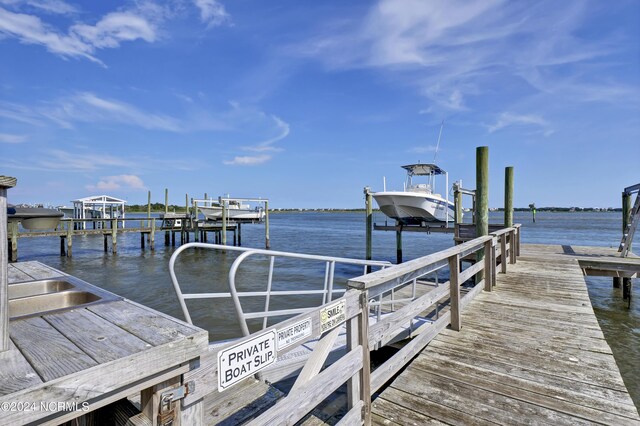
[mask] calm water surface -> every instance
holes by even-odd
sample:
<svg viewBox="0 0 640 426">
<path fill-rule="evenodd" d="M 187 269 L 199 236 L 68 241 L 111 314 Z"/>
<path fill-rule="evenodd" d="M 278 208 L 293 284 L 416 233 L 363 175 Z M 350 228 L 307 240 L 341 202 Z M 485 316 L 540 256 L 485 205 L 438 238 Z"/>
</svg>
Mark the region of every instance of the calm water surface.
<svg viewBox="0 0 640 426">
<path fill-rule="evenodd" d="M 121 234 L 118 238 L 118 255 L 105 254 L 102 249 L 102 239 L 98 236 L 73 237 L 73 258 L 59 257 L 59 238 L 20 239 L 19 244 L 19 260 L 37 260 L 132 300 L 179 318 L 183 318 L 176 299 L 168 272 L 169 259 L 175 248 L 165 247 L 163 234 L 157 233 L 155 252 L 141 251 L 139 234 Z M 271 247 L 275 250 L 359 258 L 364 258 L 364 215 L 360 213 L 329 213 L 304 212 L 271 214 Z M 640 308 L 638 287 L 634 287 L 634 298 L 630 309 L 623 303 L 620 289 L 613 289 L 610 278 L 588 278 L 589 293 L 600 324 L 611 347 L 636 406 L 640 406 Z M 621 231 L 621 213 L 537 213 L 537 223 L 532 223 L 530 213 L 515 213 L 514 221 L 522 224 L 522 243 L 546 243 L 618 247 Z M 227 291 L 227 272 L 236 255 L 191 249 L 181 256 L 175 268 L 184 292 Z M 240 332 L 231 303 L 222 300 L 214 301 L 189 301 L 189 309 L 195 324 L 208 329 L 213 340 L 238 336 Z M 274 289 L 301 288 L 322 288 L 324 265 L 316 263 L 298 263 L 278 261 L 274 281 Z M 444 249 L 452 245 L 451 235 L 406 233 L 403 237 L 404 259 L 408 260 Z M 243 264 L 238 276 L 240 288 L 265 289 L 267 260 L 257 258 Z M 391 232 L 374 232 L 373 258 L 395 262 L 395 234 Z M 264 248 L 264 228 L 260 225 L 244 225 L 242 238 L 244 247 Z M 305 304 L 317 304 L 319 300 L 292 297 L 272 301 L 274 308 Z M 340 267 L 335 272 L 341 283 L 362 272 L 358 267 Z M 264 300 L 246 301 L 246 310 L 257 310 L 263 307 Z M 502 214 L 491 213 L 491 222 L 502 222 Z M 375 214 L 375 221 L 380 223 L 385 221 L 383 214 Z"/>
</svg>

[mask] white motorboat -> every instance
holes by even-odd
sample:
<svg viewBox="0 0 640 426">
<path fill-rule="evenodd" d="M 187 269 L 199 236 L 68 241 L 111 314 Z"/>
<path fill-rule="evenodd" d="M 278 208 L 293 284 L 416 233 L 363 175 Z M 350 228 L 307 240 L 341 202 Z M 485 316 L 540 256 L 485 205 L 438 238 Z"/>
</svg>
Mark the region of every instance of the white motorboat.
<svg viewBox="0 0 640 426">
<path fill-rule="evenodd" d="M 8 205 L 8 216 L 7 218 L 9 223 L 19 222 L 24 229 L 31 230 L 40 230 L 55 229 L 63 216 L 63 213 L 55 209 L 27 207 L 19 207 Z"/>
<path fill-rule="evenodd" d="M 226 207 L 228 220 L 251 220 L 262 221 L 265 216 L 265 212 L 263 208 L 259 207 L 253 207 L 250 205 L 237 200 L 228 200 Z M 211 206 L 197 206 L 207 220 L 222 220 L 222 212 L 223 208 L 221 203 L 211 203 Z"/>
<path fill-rule="evenodd" d="M 421 225 L 425 223 L 454 221 L 454 203 L 434 192 L 436 176 L 444 174 L 446 178 L 445 195 L 448 188 L 448 174 L 435 164 L 409 164 L 401 167 L 407 171 L 407 180 L 403 191 L 387 191 L 377 192 L 372 194 L 380 209 L 386 216 L 408 225 Z M 422 176 L 426 178 L 426 183 L 414 183 L 414 176 Z"/>
</svg>

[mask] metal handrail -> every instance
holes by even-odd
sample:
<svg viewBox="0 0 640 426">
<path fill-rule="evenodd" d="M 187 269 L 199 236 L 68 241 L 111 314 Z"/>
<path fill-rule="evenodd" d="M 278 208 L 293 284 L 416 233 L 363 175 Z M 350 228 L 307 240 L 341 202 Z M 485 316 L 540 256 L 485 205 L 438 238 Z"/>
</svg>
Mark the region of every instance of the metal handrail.
<svg viewBox="0 0 640 426">
<path fill-rule="evenodd" d="M 367 266 L 375 266 L 383 269 L 393 264 L 387 261 L 376 261 L 327 256 L 248 248 L 202 243 L 189 243 L 183 245 L 174 252 L 169 261 L 169 270 L 174 289 L 187 323 L 193 324 L 185 300 L 190 299 L 221 298 L 232 298 L 239 323 L 244 336 L 250 335 L 247 323 L 247 319 L 263 318 L 263 328 L 266 327 L 268 317 L 301 313 L 311 308 L 308 307 L 269 311 L 269 307 L 271 296 L 302 295 L 323 294 L 322 304 L 332 300 L 332 294 L 347 291 L 341 289 L 337 290 L 333 289 L 335 264 L 363 265 L 365 275 Z M 234 261 L 229 270 L 228 278 L 229 292 L 223 293 L 183 293 L 181 289 L 175 273 L 175 261 L 180 254 L 190 248 L 201 248 L 213 250 L 242 252 Z M 271 289 L 275 261 L 276 257 L 292 258 L 304 260 L 321 261 L 326 262 L 324 285 L 323 290 L 283 290 L 275 291 Z M 238 292 L 236 288 L 236 274 L 240 265 L 244 260 L 253 255 L 263 255 L 270 258 L 267 285 L 267 291 L 252 291 Z M 240 297 L 266 297 L 264 311 L 247 313 L 243 311 L 240 301 Z"/>
</svg>

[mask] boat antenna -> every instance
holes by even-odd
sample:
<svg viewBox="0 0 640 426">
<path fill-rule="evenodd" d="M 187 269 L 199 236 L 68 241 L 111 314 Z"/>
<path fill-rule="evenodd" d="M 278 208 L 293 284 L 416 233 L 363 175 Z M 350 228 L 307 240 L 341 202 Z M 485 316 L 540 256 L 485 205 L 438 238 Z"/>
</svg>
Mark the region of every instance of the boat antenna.
<svg viewBox="0 0 640 426">
<path fill-rule="evenodd" d="M 438 152 L 443 128 L 444 124 L 444 120 L 442 120 L 437 141 L 436 150 L 435 150 L 433 163 L 434 163 L 435 165 Z"/>
</svg>

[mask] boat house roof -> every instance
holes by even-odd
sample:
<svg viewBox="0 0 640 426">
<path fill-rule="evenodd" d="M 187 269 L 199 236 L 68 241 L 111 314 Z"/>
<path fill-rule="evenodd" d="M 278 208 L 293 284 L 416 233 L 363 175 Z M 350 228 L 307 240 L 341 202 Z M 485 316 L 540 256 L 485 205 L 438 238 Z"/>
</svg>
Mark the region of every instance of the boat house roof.
<svg viewBox="0 0 640 426">
<path fill-rule="evenodd" d="M 406 165 L 402 166 L 402 168 L 407 170 L 408 174 L 413 175 L 419 176 L 428 175 L 436 175 L 445 174 L 445 171 L 435 164 L 427 163 L 421 164 L 423 163 L 414 164 Z"/>
<path fill-rule="evenodd" d="M 92 196 L 78 199 L 71 202 L 76 203 L 93 204 L 118 205 L 124 205 L 127 201 L 106 195 L 101 195 L 99 196 Z"/>
</svg>

